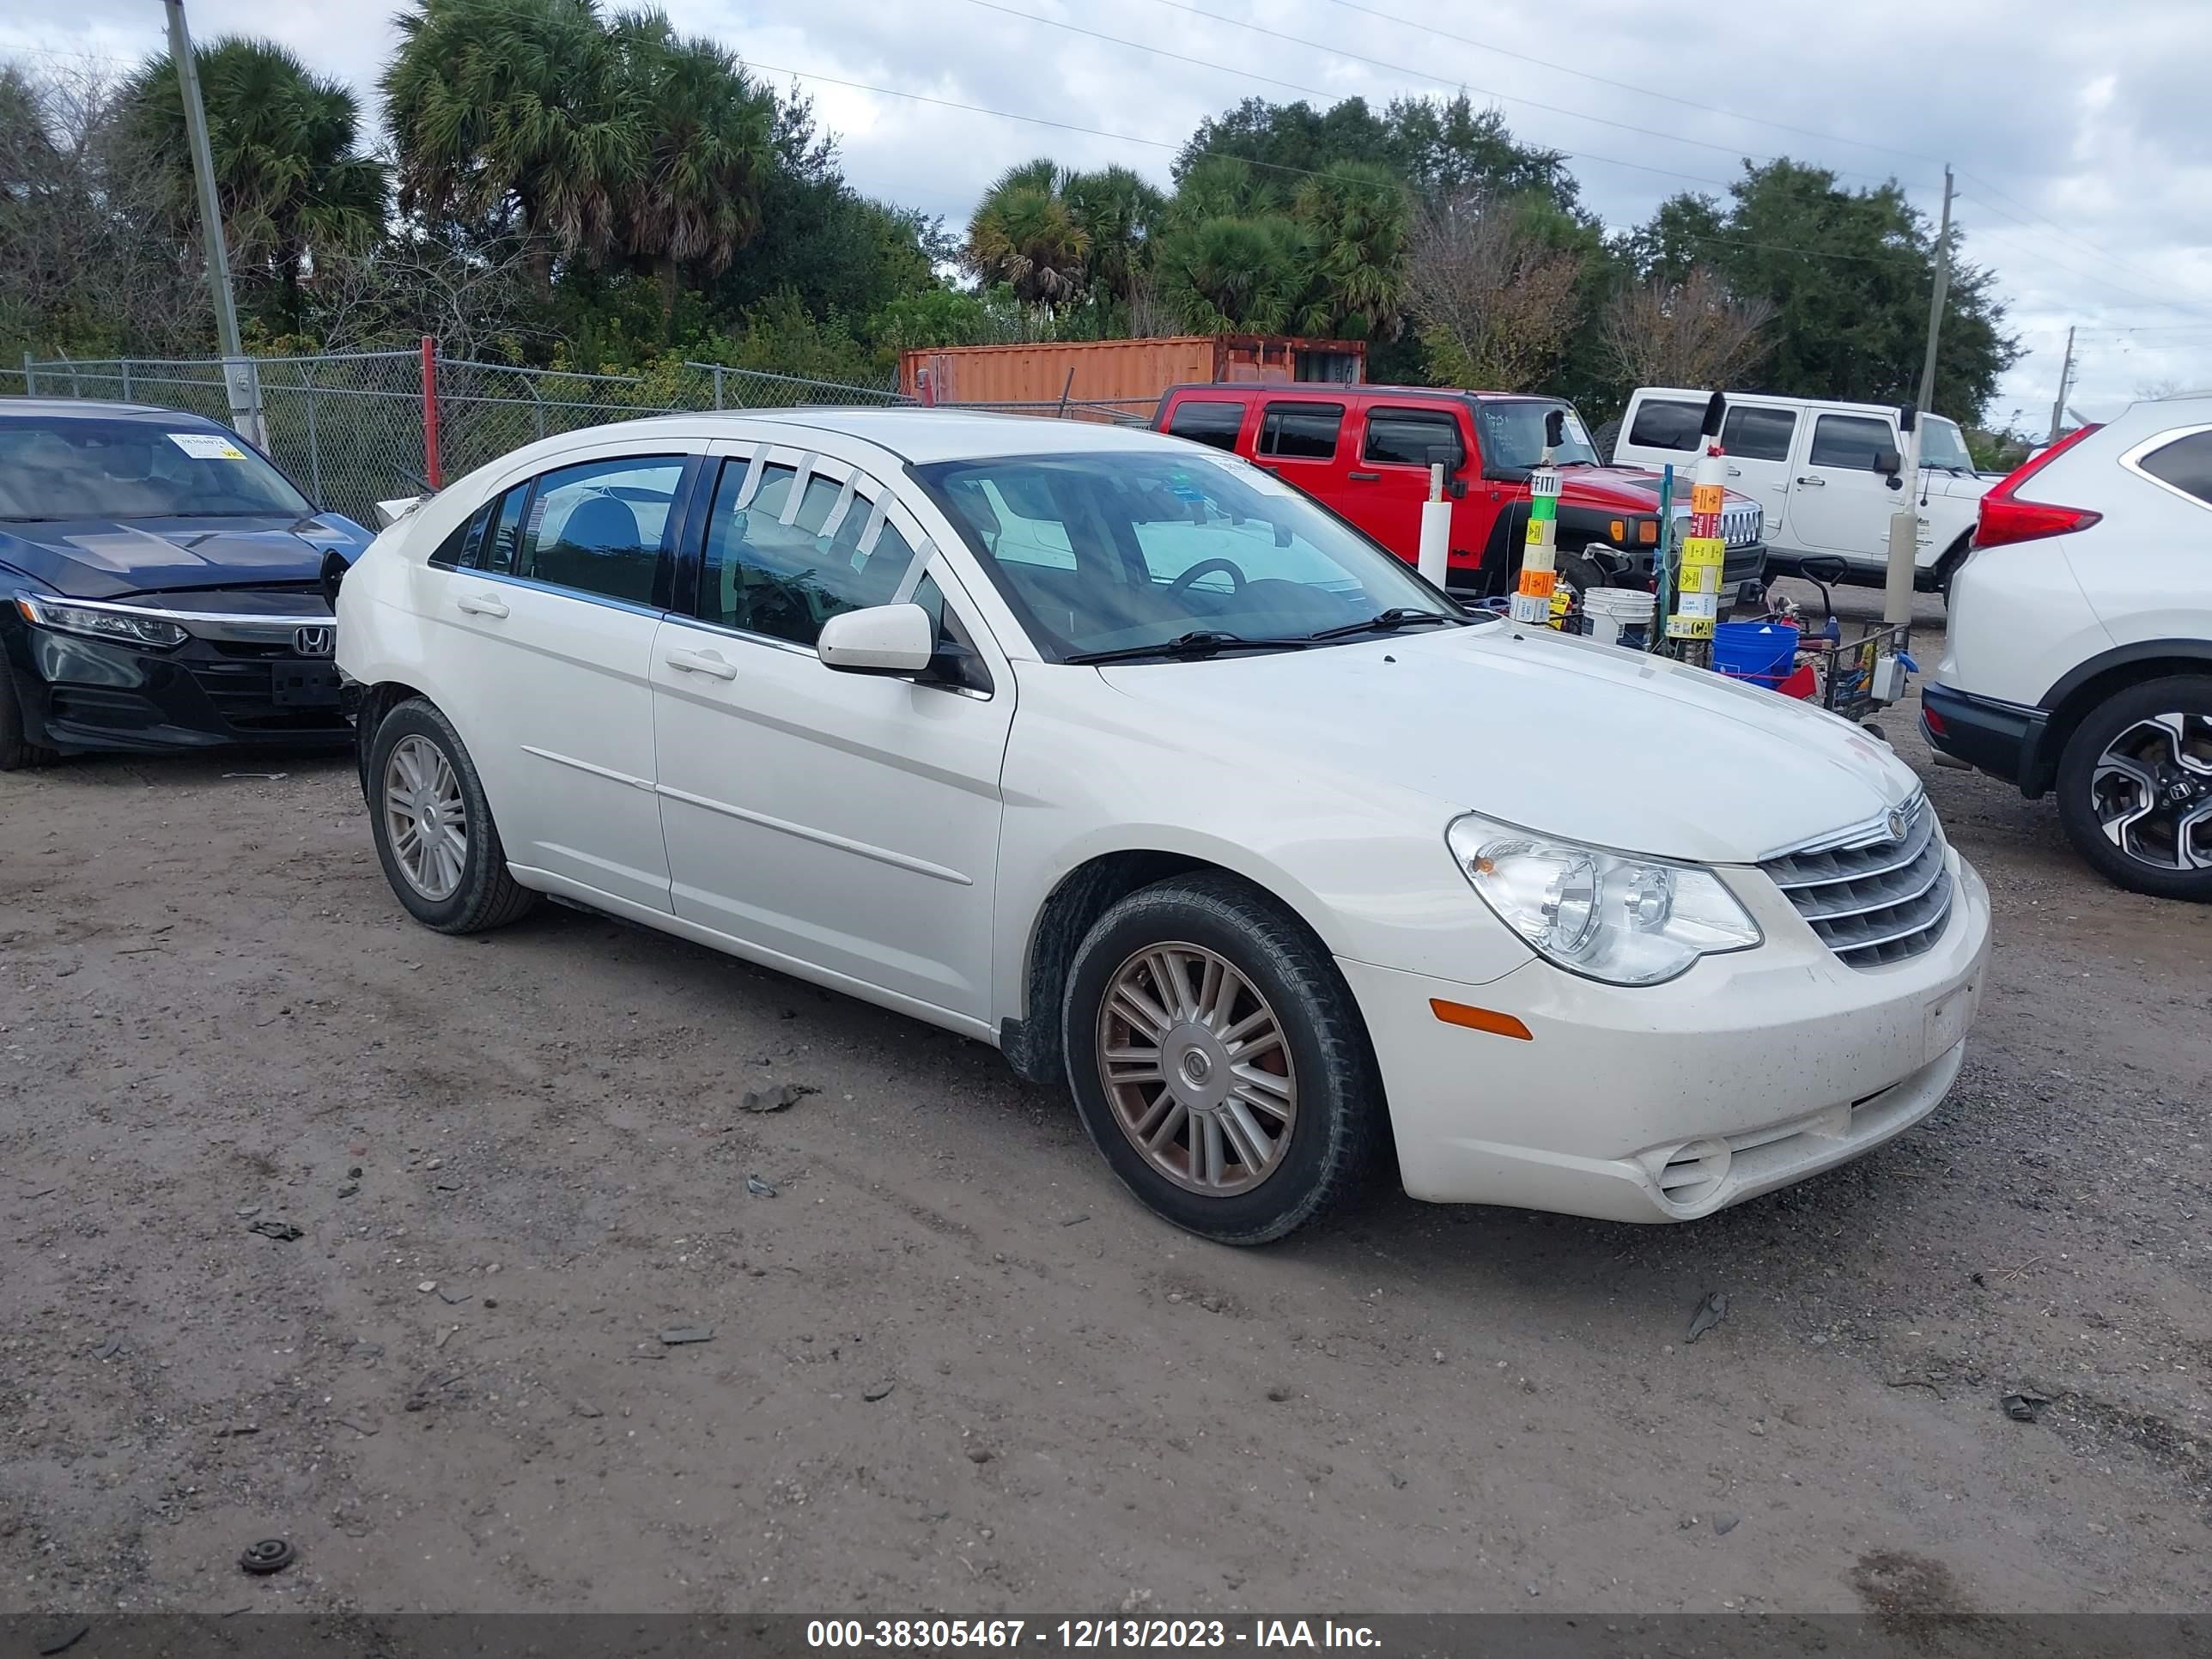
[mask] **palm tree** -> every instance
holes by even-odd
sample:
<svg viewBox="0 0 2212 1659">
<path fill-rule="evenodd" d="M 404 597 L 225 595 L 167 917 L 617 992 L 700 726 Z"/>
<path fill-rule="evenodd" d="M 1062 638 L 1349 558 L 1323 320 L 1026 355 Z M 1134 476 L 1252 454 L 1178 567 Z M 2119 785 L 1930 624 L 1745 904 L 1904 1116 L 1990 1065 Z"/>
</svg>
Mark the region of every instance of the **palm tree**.
<svg viewBox="0 0 2212 1659">
<path fill-rule="evenodd" d="M 775 99 L 746 78 L 735 56 L 703 37 L 678 40 L 663 14 L 648 12 L 623 19 L 619 27 L 644 112 L 646 163 L 631 183 L 625 200 L 627 241 L 632 252 L 655 259 L 660 276 L 665 328 L 672 328 L 682 267 L 690 263 L 718 275 L 760 228 L 762 182 L 774 165 Z"/>
<path fill-rule="evenodd" d="M 971 218 L 963 263 L 988 286 L 1006 283 L 1023 304 L 1056 307 L 1073 302 L 1081 292 L 1092 238 L 1062 192 L 1066 176 L 1048 159 L 1041 159 L 1008 169 L 988 189 Z"/>
<path fill-rule="evenodd" d="M 1085 286 L 1093 293 L 1127 306 L 1143 281 L 1149 261 L 1149 240 L 1157 229 L 1166 203 L 1161 192 L 1129 167 L 1113 165 L 1097 171 L 1067 174 L 1058 188 L 1075 222 L 1091 241 L 1085 270 Z"/>
<path fill-rule="evenodd" d="M 1311 285 L 1301 331 L 1335 337 L 1395 339 L 1401 331 L 1407 299 L 1411 208 L 1406 190 L 1387 168 L 1370 163 L 1344 162 L 1306 180 L 1297 193 L 1292 213 L 1306 234 L 1312 254 Z"/>
<path fill-rule="evenodd" d="M 386 168 L 357 149 L 358 105 L 343 83 L 315 75 L 288 49 L 270 42 L 231 36 L 195 49 L 227 245 L 233 263 L 241 271 L 260 270 L 278 282 L 287 326 L 296 329 L 300 320 L 301 276 L 319 253 L 359 250 L 383 234 L 386 190 Z M 176 68 L 165 55 L 142 69 L 124 92 L 131 144 L 151 164 L 162 185 L 164 216 L 175 227 L 191 225 L 197 219 L 196 188 Z"/>
<path fill-rule="evenodd" d="M 1293 304 L 1308 266 L 1297 226 L 1277 215 L 1250 217 L 1212 217 L 1175 230 L 1162 240 L 1156 261 L 1164 297 L 1186 327 L 1202 334 L 1279 332 L 1291 318 Z"/>
<path fill-rule="evenodd" d="M 381 76 L 387 124 L 398 156 L 399 210 L 435 220 L 470 218 L 501 225 L 528 240 L 541 293 L 550 293 L 554 255 L 603 252 L 614 242 L 621 207 L 647 167 L 647 147 L 637 76 L 629 73 L 620 38 L 603 23 L 594 0 L 413 0 L 414 9 L 398 16 L 401 46 Z"/>
</svg>

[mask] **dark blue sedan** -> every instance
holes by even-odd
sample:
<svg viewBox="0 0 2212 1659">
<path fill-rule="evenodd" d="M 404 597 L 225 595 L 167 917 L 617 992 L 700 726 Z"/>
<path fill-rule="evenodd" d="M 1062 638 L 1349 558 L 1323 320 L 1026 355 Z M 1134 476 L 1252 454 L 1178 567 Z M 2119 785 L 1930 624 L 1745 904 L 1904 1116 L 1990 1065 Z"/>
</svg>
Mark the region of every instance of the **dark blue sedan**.
<svg viewBox="0 0 2212 1659">
<path fill-rule="evenodd" d="M 331 593 L 371 535 L 348 518 L 319 512 L 276 465 L 228 429 L 198 416 L 132 404 L 0 399 L 0 772 L 79 750 L 167 750 L 237 743 L 344 744 L 351 735 L 340 706 Z"/>
</svg>

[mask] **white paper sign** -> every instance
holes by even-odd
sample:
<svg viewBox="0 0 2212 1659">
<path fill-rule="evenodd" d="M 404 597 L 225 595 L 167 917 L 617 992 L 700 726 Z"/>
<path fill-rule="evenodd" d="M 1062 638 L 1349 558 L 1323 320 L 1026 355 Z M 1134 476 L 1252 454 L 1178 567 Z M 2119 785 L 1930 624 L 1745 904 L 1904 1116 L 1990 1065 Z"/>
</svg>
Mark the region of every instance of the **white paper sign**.
<svg viewBox="0 0 2212 1659">
<path fill-rule="evenodd" d="M 220 434 L 197 433 L 173 433 L 167 434 L 171 441 L 188 456 L 201 459 L 244 460 L 246 454 L 231 440 Z"/>
</svg>

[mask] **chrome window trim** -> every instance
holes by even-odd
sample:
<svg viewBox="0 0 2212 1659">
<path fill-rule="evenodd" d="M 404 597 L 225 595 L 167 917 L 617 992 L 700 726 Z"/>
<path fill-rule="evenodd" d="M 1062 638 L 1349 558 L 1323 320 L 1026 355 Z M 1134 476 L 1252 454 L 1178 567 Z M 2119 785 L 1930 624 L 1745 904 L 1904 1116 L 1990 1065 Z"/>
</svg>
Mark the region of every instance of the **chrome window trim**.
<svg viewBox="0 0 2212 1659">
<path fill-rule="evenodd" d="M 21 591 L 16 595 L 35 606 L 48 605 L 166 621 L 179 627 L 196 638 L 246 642 L 290 642 L 300 628 L 333 625 L 336 619 L 326 605 L 320 613 L 305 612 L 291 617 L 189 611 L 155 606 L 78 599 L 66 595 Z"/>
<path fill-rule="evenodd" d="M 641 616 L 659 617 L 673 615 L 661 607 L 646 605 L 532 578 L 509 574 L 461 568 L 447 573 L 454 578 L 491 581 Z"/>
<path fill-rule="evenodd" d="M 1902 816 L 1910 830 L 1923 811 L 1931 810 L 1924 790 L 1917 788 L 1911 795 L 1869 819 L 1841 830 L 1762 854 L 1748 862 L 1762 866 L 1782 859 L 1838 850 L 1889 841 L 1888 818 L 1893 811 Z"/>
<path fill-rule="evenodd" d="M 2166 428 L 2136 444 L 2119 458 L 2121 466 L 2142 480 L 2200 509 L 2212 510 L 2212 503 L 2148 471 L 2141 464 L 2148 456 L 2184 440 L 2212 432 L 2212 422 Z"/>
</svg>

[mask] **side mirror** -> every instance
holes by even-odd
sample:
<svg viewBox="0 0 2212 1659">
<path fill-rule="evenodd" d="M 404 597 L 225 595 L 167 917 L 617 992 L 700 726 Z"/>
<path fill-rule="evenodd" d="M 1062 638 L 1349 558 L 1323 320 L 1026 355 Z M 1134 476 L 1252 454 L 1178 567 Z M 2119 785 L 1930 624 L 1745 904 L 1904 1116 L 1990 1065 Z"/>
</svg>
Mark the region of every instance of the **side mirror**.
<svg viewBox="0 0 2212 1659">
<path fill-rule="evenodd" d="M 936 653 L 936 629 L 927 610 L 911 603 L 867 607 L 836 615 L 824 623 L 816 647 L 823 665 L 838 672 L 887 676 L 916 676 L 929 671 Z"/>
<path fill-rule="evenodd" d="M 1877 449 L 1871 462 L 1871 470 L 1893 479 L 1901 473 L 1902 458 L 1898 449 L 1886 446 Z"/>
<path fill-rule="evenodd" d="M 1468 485 L 1461 472 L 1464 459 L 1455 447 L 1439 445 L 1431 447 L 1427 453 L 1431 465 L 1441 465 L 1444 468 L 1445 492 L 1448 497 L 1454 500 L 1464 499 Z"/>
</svg>

